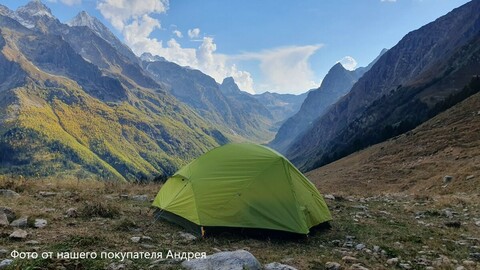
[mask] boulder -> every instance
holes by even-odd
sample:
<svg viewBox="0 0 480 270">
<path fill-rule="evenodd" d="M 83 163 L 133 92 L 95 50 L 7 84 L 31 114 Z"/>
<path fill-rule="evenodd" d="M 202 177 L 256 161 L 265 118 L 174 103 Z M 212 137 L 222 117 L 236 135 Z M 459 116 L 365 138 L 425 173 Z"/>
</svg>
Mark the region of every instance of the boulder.
<svg viewBox="0 0 480 270">
<path fill-rule="evenodd" d="M 0 227 L 5 227 L 9 226 L 10 223 L 9 222 L 7 215 L 3 212 L 0 211 Z"/>
<path fill-rule="evenodd" d="M 241 270 L 245 269 L 254 270 L 258 270 L 262 269 L 262 265 L 258 261 L 252 254 L 247 251 L 243 250 L 236 250 L 238 251 L 225 252 L 221 252 L 210 255 L 203 259 L 201 258 L 183 262 L 182 265 L 185 269 L 196 270 L 207 270 L 211 269 L 222 270 Z"/>
<path fill-rule="evenodd" d="M 5 259 L 1 261 L 0 264 L 0 269 L 5 269 L 13 263 L 13 260 L 9 259 Z"/>
<path fill-rule="evenodd" d="M 0 189 L 0 197 L 8 197 L 10 198 L 14 197 L 18 197 L 21 195 L 19 194 L 14 191 L 7 189 Z"/>
<path fill-rule="evenodd" d="M 10 225 L 14 227 L 27 227 L 28 225 L 28 217 L 26 216 L 24 216 L 20 218 L 13 221 L 12 221 Z"/>
<path fill-rule="evenodd" d="M 69 208 L 66 212 L 66 217 L 73 218 L 79 217 L 78 216 L 78 212 L 76 208 Z"/>
<path fill-rule="evenodd" d="M 42 228 L 46 226 L 47 225 L 47 221 L 44 219 L 35 219 L 34 223 L 34 227 L 37 228 Z"/>
<path fill-rule="evenodd" d="M 26 238 L 28 234 L 25 230 L 21 229 L 18 229 L 13 232 L 13 233 L 9 235 L 10 238 L 17 239 L 24 239 Z"/>
<path fill-rule="evenodd" d="M 266 270 L 297 270 L 297 269 L 291 266 L 283 264 L 276 262 L 271 262 L 273 263 L 266 264 L 264 268 Z"/>
<path fill-rule="evenodd" d="M 16 219 L 16 215 L 14 211 L 10 208 L 8 207 L 0 206 L 0 212 L 2 212 L 6 215 L 9 222 L 11 222 Z"/>
<path fill-rule="evenodd" d="M 325 269 L 330 270 L 338 270 L 342 269 L 341 265 L 339 263 L 335 262 L 327 262 L 325 265 Z"/>
</svg>

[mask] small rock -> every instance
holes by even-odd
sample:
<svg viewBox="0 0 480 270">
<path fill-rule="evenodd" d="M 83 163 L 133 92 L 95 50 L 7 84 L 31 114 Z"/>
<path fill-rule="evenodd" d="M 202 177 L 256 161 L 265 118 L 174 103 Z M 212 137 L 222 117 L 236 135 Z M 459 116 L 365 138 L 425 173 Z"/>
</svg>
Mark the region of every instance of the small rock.
<svg viewBox="0 0 480 270">
<path fill-rule="evenodd" d="M 137 243 L 139 243 L 141 239 L 141 237 L 132 237 L 130 238 L 132 242 Z"/>
<path fill-rule="evenodd" d="M 146 195 L 135 195 L 130 198 L 133 200 L 143 202 L 148 200 L 148 196 Z"/>
<path fill-rule="evenodd" d="M 363 244 L 357 244 L 355 248 L 357 249 L 355 250 L 359 250 L 359 251 L 364 249 L 366 246 Z"/>
<path fill-rule="evenodd" d="M 357 258 L 350 256 L 346 256 L 342 257 L 342 260 L 348 263 L 352 263 L 357 261 Z"/>
<path fill-rule="evenodd" d="M 3 249 L 0 249 L 0 258 L 4 258 L 9 254 L 9 250 L 5 249 L 1 248 Z"/>
<path fill-rule="evenodd" d="M 325 194 L 323 197 L 325 198 L 323 199 L 334 200 L 336 199 L 334 195 L 329 194 Z"/>
<path fill-rule="evenodd" d="M 467 269 L 463 266 L 458 266 L 454 269 L 457 270 L 464 270 Z"/>
<path fill-rule="evenodd" d="M 469 255 L 473 260 L 478 261 L 480 262 L 480 253 L 476 252 L 472 253 L 469 254 Z"/>
<path fill-rule="evenodd" d="M 140 246 L 146 249 L 155 249 L 156 247 L 156 246 L 148 244 L 140 244 Z"/>
<path fill-rule="evenodd" d="M 28 234 L 25 230 L 21 229 L 18 229 L 13 232 L 13 233 L 9 235 L 10 238 L 17 239 L 24 239 L 26 238 Z"/>
<path fill-rule="evenodd" d="M 188 261 L 184 261 L 181 266 L 189 270 L 214 269 L 218 269 L 241 270 L 245 269 L 254 270 L 258 270 L 262 269 L 262 265 L 258 261 L 252 254 L 247 251 L 243 250 L 236 250 L 238 251 L 227 252 L 223 252 L 217 253 L 210 255 L 203 259 L 196 259 Z"/>
<path fill-rule="evenodd" d="M 399 258 L 391 258 L 387 260 L 387 264 L 390 265 L 394 265 L 398 264 L 399 260 Z"/>
<path fill-rule="evenodd" d="M 40 191 L 38 194 L 43 197 L 52 197 L 57 195 L 57 193 L 56 192 L 52 192 Z"/>
<path fill-rule="evenodd" d="M 6 268 L 12 264 L 13 262 L 13 260 L 9 259 L 5 259 L 1 261 L 0 264 L 0 269 L 2 269 Z"/>
<path fill-rule="evenodd" d="M 69 208 L 66 212 L 66 216 L 70 218 L 74 218 L 78 217 L 78 212 L 76 208 Z"/>
<path fill-rule="evenodd" d="M 291 266 L 283 264 L 277 262 L 273 262 L 268 264 L 266 264 L 264 269 L 267 270 L 297 270 L 297 269 Z"/>
<path fill-rule="evenodd" d="M 0 213 L 2 212 L 6 215 L 9 222 L 11 222 L 16 219 L 16 215 L 14 211 L 10 208 L 8 207 L 0 206 Z"/>
<path fill-rule="evenodd" d="M 453 180 L 453 176 L 447 175 L 445 177 L 444 175 L 443 182 L 444 184 L 448 184 L 449 183 Z"/>
<path fill-rule="evenodd" d="M 12 221 L 10 225 L 14 227 L 27 227 L 28 223 L 28 217 L 26 216 L 24 216 L 20 218 L 13 221 Z"/>
<path fill-rule="evenodd" d="M 476 263 L 473 261 L 469 260 L 465 260 L 461 263 L 465 266 L 474 266 Z"/>
<path fill-rule="evenodd" d="M 470 180 L 474 178 L 476 176 L 472 175 L 470 175 L 466 177 L 466 180 Z"/>
<path fill-rule="evenodd" d="M 0 212 L 0 227 L 8 227 L 9 225 L 8 217 L 7 216 L 4 212 Z"/>
<path fill-rule="evenodd" d="M 18 197 L 21 195 L 19 194 L 14 191 L 7 189 L 0 189 L 0 196 L 5 197 Z"/>
<path fill-rule="evenodd" d="M 480 220 L 478 221 L 476 221 L 475 224 L 476 226 L 480 227 Z"/>
<path fill-rule="evenodd" d="M 151 242 L 152 240 L 152 238 L 148 236 L 142 236 L 140 240 L 142 242 L 148 242 L 146 241 Z"/>
<path fill-rule="evenodd" d="M 39 243 L 39 242 L 34 240 L 30 240 L 30 241 L 25 242 L 25 244 L 30 245 L 38 245 Z"/>
<path fill-rule="evenodd" d="M 117 263 L 113 262 L 114 263 L 109 264 L 106 269 L 109 270 L 122 270 L 126 269 L 126 265 L 124 264 Z"/>
<path fill-rule="evenodd" d="M 398 265 L 403 269 L 408 269 L 406 270 L 411 269 L 413 268 L 409 265 L 410 264 L 405 263 L 402 263 Z"/>
<path fill-rule="evenodd" d="M 354 264 L 348 269 L 355 270 L 369 270 L 369 269 L 365 267 L 360 264 Z"/>
<path fill-rule="evenodd" d="M 182 240 L 189 241 L 194 241 L 198 238 L 197 237 L 189 233 L 183 232 L 179 232 L 179 236 L 182 238 L 184 239 Z"/>
<path fill-rule="evenodd" d="M 325 264 L 325 268 L 328 270 L 339 270 L 341 269 L 341 265 L 339 263 L 335 262 L 328 262 Z"/>
<path fill-rule="evenodd" d="M 35 219 L 34 223 L 34 227 L 37 228 L 43 228 L 47 225 L 47 221 L 44 219 Z"/>
<path fill-rule="evenodd" d="M 129 197 L 129 195 L 127 194 L 121 194 L 118 196 L 122 199 L 128 199 Z"/>
</svg>

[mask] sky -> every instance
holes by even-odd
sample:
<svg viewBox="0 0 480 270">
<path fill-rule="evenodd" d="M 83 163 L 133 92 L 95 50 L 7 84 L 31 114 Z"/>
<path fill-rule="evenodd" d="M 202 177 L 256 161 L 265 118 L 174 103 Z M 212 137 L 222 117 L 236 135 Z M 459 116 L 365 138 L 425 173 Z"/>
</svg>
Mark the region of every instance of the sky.
<svg viewBox="0 0 480 270">
<path fill-rule="evenodd" d="M 430 22 L 467 2 L 463 0 L 306 0 L 299 1 L 273 0 L 91 0 L 42 0 L 61 22 L 67 22 L 83 9 L 100 20 L 138 55 L 147 52 L 164 57 L 170 61 L 197 69 L 211 76 L 220 84 L 225 77 L 233 77 L 242 90 L 252 93 L 273 92 L 298 94 L 318 87 L 330 68 L 339 61 L 347 70 L 367 65 L 385 48 L 392 48 L 406 34 Z M 26 4 L 28 0 L 0 0 L 1 4 L 13 9 Z"/>
</svg>

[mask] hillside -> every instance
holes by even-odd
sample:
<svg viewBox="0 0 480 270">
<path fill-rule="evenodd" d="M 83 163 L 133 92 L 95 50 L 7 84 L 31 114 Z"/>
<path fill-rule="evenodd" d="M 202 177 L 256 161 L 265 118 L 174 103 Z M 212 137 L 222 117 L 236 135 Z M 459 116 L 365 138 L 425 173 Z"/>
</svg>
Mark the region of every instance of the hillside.
<svg viewBox="0 0 480 270">
<path fill-rule="evenodd" d="M 480 73 L 480 12 L 480 1 L 471 1 L 429 24 L 407 34 L 401 41 L 382 56 L 362 78 L 353 86 L 351 91 L 337 103 L 323 116 L 315 121 L 312 127 L 294 142 L 287 152 L 287 156 L 298 166 L 305 171 L 313 169 L 338 159 L 360 149 L 398 135 L 415 127 L 438 113 L 441 106 L 450 99 L 458 100 L 455 96 L 463 96 L 465 88 L 470 82 L 473 76 Z"/>
<path fill-rule="evenodd" d="M 252 96 L 255 98 L 267 108 L 273 116 L 276 123 L 275 126 L 279 127 L 284 121 L 292 116 L 299 111 L 302 104 L 309 92 L 310 91 L 300 94 L 296 95 L 292 94 L 282 94 L 271 92 L 267 92 L 260 94 L 256 94 Z"/>
<path fill-rule="evenodd" d="M 355 153 L 337 161 L 307 173 L 307 177 L 314 182 L 322 190 L 326 192 L 354 194 L 363 195 L 401 192 L 417 194 L 453 194 L 461 192 L 469 194 L 480 194 L 480 92 L 469 98 L 405 134 Z M 452 181 L 444 182 L 444 176 L 452 176 Z"/>
<path fill-rule="evenodd" d="M 206 151 L 227 141 L 223 134 L 167 93 L 149 77 L 144 77 L 142 69 L 136 69 L 138 76 L 133 76 L 128 72 L 107 72 L 110 66 L 101 69 L 76 52 L 68 38 L 50 34 L 48 30 L 68 29 L 67 25 L 61 25 L 51 15 L 45 6 L 35 2 L 29 11 L 28 6 L 20 8 L 18 15 L 0 16 L 0 60 L 2 64 L 0 94 L 0 173 L 5 174 L 18 174 L 26 176 L 63 175 L 74 175 L 79 178 L 95 178 L 140 181 L 171 174 L 182 164 Z M 88 35 L 96 44 L 104 46 L 113 58 L 101 59 L 120 59 L 128 64 L 127 58 L 117 53 L 108 43 L 86 28 L 72 29 L 71 33 L 78 30 Z M 30 18 L 30 22 L 38 25 L 28 28 L 13 19 L 29 12 L 36 12 L 40 18 Z M 56 26 L 48 29 L 37 26 L 48 24 Z M 155 89 L 146 88 L 148 84 Z"/>
</svg>

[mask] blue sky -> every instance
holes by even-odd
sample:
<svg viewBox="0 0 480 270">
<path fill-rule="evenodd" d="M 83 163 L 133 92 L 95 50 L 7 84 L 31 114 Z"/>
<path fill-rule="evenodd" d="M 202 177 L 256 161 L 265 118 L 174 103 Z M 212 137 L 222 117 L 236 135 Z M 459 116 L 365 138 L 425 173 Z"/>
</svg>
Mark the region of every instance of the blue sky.
<svg viewBox="0 0 480 270">
<path fill-rule="evenodd" d="M 329 68 L 342 59 L 345 67 L 365 66 L 378 55 L 382 48 L 391 48 L 406 34 L 443 15 L 468 1 L 464 0 L 309 0 L 296 1 L 276 0 L 245 0 L 241 1 L 205 0 L 42 0 L 60 21 L 66 22 L 82 10 L 98 18 L 138 54 L 146 51 L 166 57 L 168 60 L 199 69 L 215 78 L 220 83 L 225 76 L 233 76 L 242 90 L 260 93 L 266 91 L 285 93 L 299 93 L 318 87 Z M 28 2 L 23 0 L 2 0 L 1 3 L 13 9 Z"/>
</svg>

